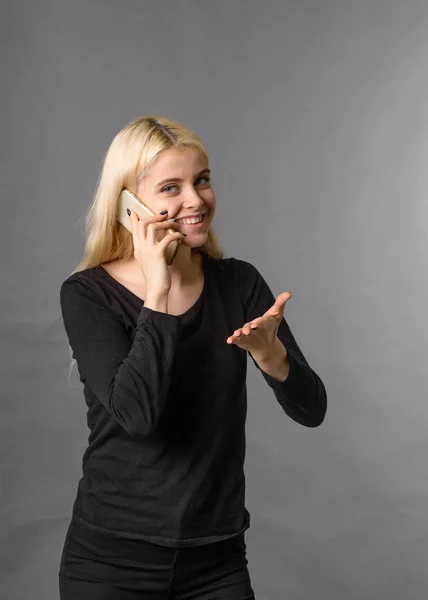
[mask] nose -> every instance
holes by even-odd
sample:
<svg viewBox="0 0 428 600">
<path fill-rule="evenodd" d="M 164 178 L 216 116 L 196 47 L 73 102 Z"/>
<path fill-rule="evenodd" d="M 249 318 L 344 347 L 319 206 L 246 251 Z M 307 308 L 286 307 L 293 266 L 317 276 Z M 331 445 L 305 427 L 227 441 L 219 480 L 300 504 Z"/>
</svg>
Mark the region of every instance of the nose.
<svg viewBox="0 0 428 600">
<path fill-rule="evenodd" d="M 192 185 L 192 187 L 186 189 L 183 193 L 183 206 L 186 208 L 194 208 L 198 209 L 204 206 L 204 201 L 196 189 Z"/>
</svg>

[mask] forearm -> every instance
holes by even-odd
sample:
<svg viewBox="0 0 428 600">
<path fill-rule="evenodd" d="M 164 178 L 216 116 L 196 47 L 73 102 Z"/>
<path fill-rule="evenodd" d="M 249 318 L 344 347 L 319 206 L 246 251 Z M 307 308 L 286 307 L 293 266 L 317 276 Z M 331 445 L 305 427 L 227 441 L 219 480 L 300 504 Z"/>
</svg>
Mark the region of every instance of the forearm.
<svg viewBox="0 0 428 600">
<path fill-rule="evenodd" d="M 254 360 L 262 371 L 277 381 L 282 382 L 287 379 L 289 372 L 290 365 L 287 350 L 278 338 L 275 345 L 267 355 L 263 356 L 252 355 Z"/>
<path fill-rule="evenodd" d="M 273 389 L 278 401 L 289 416 L 301 424 L 310 427 L 315 427 L 321 424 L 325 417 L 327 400 L 324 385 L 316 373 L 310 368 L 305 359 L 301 360 L 298 353 L 287 350 L 279 339 L 275 349 L 264 357 L 252 357 L 255 363 L 261 370 L 266 380 Z"/>
<path fill-rule="evenodd" d="M 327 396 L 323 383 L 317 374 L 312 370 L 300 349 L 286 321 L 282 317 L 277 334 L 278 339 L 282 346 L 276 344 L 275 349 L 263 357 L 251 354 L 254 363 L 260 370 L 286 413 L 297 422 L 308 427 L 315 427 L 322 423 L 326 413 L 327 403 Z M 236 261 L 235 265 L 237 270 L 244 308 L 244 322 L 250 323 L 261 316 L 273 306 L 275 299 L 268 285 L 255 267 L 242 261 Z"/>
<path fill-rule="evenodd" d="M 143 306 L 137 322 L 132 346 L 128 354 L 118 367 L 110 386 L 107 402 L 111 413 L 127 432 L 131 434 L 149 435 L 156 429 L 161 419 L 167 402 L 170 386 L 172 369 L 179 336 L 180 325 L 176 317 L 161 312 L 148 310 Z"/>
<path fill-rule="evenodd" d="M 61 291 L 61 307 L 65 329 L 83 380 L 120 426 L 130 434 L 149 434 L 157 427 L 166 405 L 175 353 L 180 335 L 180 321 L 177 317 L 166 313 L 166 305 L 159 298 L 149 302 L 152 309 L 142 306 L 132 337 L 118 314 L 104 304 L 104 293 L 99 288 L 97 282 L 78 274 L 62 284 Z"/>
</svg>

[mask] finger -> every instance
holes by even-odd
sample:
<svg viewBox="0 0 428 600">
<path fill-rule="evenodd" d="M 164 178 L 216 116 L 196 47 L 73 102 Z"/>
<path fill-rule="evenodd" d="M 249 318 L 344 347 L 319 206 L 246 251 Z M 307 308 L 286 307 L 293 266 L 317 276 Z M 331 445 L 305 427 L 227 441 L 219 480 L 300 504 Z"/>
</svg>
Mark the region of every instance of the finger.
<svg viewBox="0 0 428 600">
<path fill-rule="evenodd" d="M 233 341 L 241 336 L 241 329 L 236 329 L 233 334 L 226 339 L 227 343 L 233 343 Z"/>
<path fill-rule="evenodd" d="M 180 232 L 176 232 L 176 233 L 167 234 L 158 244 L 158 246 L 159 250 L 163 253 L 171 242 L 177 239 L 178 240 L 183 240 L 186 236 L 186 234 Z"/>
<path fill-rule="evenodd" d="M 138 248 L 138 242 L 140 230 L 140 222 L 138 214 L 133 210 L 131 210 L 130 220 L 131 222 L 131 230 L 133 241 L 134 248 Z"/>
<path fill-rule="evenodd" d="M 156 214 L 152 216 L 147 216 L 141 217 L 134 209 L 130 209 L 130 219 L 134 221 L 134 222 L 139 221 L 146 223 L 161 221 L 166 217 L 168 216 L 168 213 L 162 214 Z"/>
<path fill-rule="evenodd" d="M 245 350 L 249 348 L 250 347 L 249 340 L 248 336 L 242 336 L 238 338 L 235 338 L 232 343 L 238 347 Z"/>
<path fill-rule="evenodd" d="M 263 319 L 262 317 L 245 324 L 242 329 L 243 333 L 247 335 L 251 333 L 253 331 L 257 331 L 263 324 Z"/>
<path fill-rule="evenodd" d="M 282 318 L 284 311 L 285 305 L 292 295 L 291 292 L 284 292 L 279 294 L 273 306 L 269 310 L 264 313 L 264 316 L 269 316 Z"/>
<path fill-rule="evenodd" d="M 135 231 L 139 220 L 138 216 L 135 211 L 131 209 L 129 217 L 130 219 L 132 231 L 133 232 Z"/>
<path fill-rule="evenodd" d="M 262 328 L 265 324 L 266 326 L 267 322 L 265 316 L 263 316 L 258 318 L 257 318 L 250 322 L 249 324 L 250 328 L 256 330 Z"/>
<path fill-rule="evenodd" d="M 163 215 L 162 213 L 158 214 L 144 218 L 139 220 L 142 224 L 143 228 L 144 236 L 147 237 L 147 229 L 151 224 L 166 221 L 168 217 L 168 214 L 166 210 Z"/>
<path fill-rule="evenodd" d="M 242 331 L 243 335 L 244 335 L 248 336 L 251 332 L 252 331 L 251 327 L 249 323 L 248 323 L 243 326 Z"/>
<path fill-rule="evenodd" d="M 158 241 L 157 232 L 170 229 L 177 230 L 178 225 L 176 223 L 172 223 L 167 221 L 163 221 L 159 222 L 149 223 L 146 230 L 147 232 L 147 240 L 154 244 Z"/>
</svg>

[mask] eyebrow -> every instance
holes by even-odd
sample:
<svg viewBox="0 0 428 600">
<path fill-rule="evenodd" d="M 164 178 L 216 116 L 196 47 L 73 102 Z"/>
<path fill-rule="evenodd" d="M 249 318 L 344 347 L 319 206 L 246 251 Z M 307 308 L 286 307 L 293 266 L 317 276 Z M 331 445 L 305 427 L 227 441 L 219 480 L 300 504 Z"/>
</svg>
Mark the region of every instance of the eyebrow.
<svg viewBox="0 0 428 600">
<path fill-rule="evenodd" d="M 174 177 L 170 177 L 172 178 L 165 179 L 160 182 L 157 183 L 155 187 L 160 187 L 166 183 L 175 182 L 183 182 L 183 178 Z M 196 176 L 196 178 L 197 178 L 204 174 L 211 174 L 211 169 L 207 168 L 199 172 Z"/>
</svg>

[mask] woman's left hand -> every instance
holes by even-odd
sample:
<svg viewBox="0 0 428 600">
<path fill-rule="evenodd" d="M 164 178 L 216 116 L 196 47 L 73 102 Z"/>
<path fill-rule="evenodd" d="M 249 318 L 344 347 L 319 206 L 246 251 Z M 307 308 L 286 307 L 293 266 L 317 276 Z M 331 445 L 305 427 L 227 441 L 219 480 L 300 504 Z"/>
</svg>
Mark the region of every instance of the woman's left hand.
<svg viewBox="0 0 428 600">
<path fill-rule="evenodd" d="M 229 344 L 234 344 L 241 348 L 250 352 L 254 359 L 262 361 L 268 358 L 277 347 L 278 340 L 277 335 L 278 330 L 284 311 L 285 305 L 292 295 L 289 291 L 279 294 L 273 306 L 261 316 L 244 325 L 242 328 L 235 330 L 233 334 L 225 341 Z"/>
</svg>

